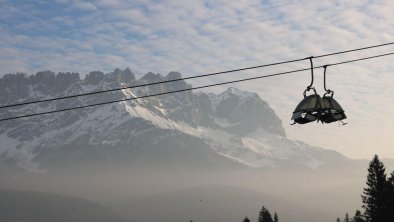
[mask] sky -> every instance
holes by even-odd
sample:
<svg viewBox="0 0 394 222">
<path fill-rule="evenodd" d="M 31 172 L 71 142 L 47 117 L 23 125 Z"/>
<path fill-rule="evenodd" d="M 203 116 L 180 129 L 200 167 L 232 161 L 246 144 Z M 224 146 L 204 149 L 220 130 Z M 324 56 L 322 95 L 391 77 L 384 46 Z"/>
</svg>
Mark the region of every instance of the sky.
<svg viewBox="0 0 394 222">
<path fill-rule="evenodd" d="M 313 56 L 394 41 L 394 1 L 365 0 L 345 1 L 282 0 L 276 1 L 239 0 L 235 1 L 209 0 L 184 1 L 180 0 L 94 0 L 90 1 L 74 0 L 32 1 L 0 0 L 0 76 L 9 73 L 24 72 L 30 74 L 43 70 L 79 72 L 82 76 L 91 71 L 97 70 L 109 72 L 117 68 L 130 68 L 138 77 L 150 72 L 165 74 L 171 71 L 181 72 L 184 77 Z M 303 97 L 302 93 L 310 82 L 310 72 L 303 72 L 207 89 L 203 91 L 220 92 L 230 86 L 258 93 L 262 99 L 266 100 L 282 120 L 289 138 L 302 141 L 317 146 L 338 151 L 352 158 L 371 158 L 375 153 L 381 157 L 394 158 L 394 96 L 394 55 L 381 58 L 327 68 L 327 86 L 335 92 L 335 97 L 345 110 L 348 117 L 345 127 L 335 123 L 325 125 L 314 123 L 303 125 L 291 125 L 291 114 Z M 309 60 L 299 62 L 189 81 L 193 86 L 197 86 L 309 67 Z M 316 66 L 352 59 L 394 52 L 394 45 L 379 48 L 323 58 L 313 59 Z M 315 88 L 323 95 L 323 70 L 319 69 L 315 71 Z"/>
</svg>

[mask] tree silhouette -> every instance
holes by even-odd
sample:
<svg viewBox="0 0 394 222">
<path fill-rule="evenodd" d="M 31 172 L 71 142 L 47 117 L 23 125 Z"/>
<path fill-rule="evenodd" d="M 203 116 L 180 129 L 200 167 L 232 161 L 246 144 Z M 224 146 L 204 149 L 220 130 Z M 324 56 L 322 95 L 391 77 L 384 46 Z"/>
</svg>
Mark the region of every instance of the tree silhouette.
<svg viewBox="0 0 394 222">
<path fill-rule="evenodd" d="M 344 222 L 350 222 L 349 214 L 347 213 L 346 212 L 345 217 L 343 221 Z"/>
<path fill-rule="evenodd" d="M 275 211 L 274 218 L 274 222 L 279 222 L 278 216 L 276 212 Z"/>
<path fill-rule="evenodd" d="M 352 222 L 365 222 L 365 220 L 363 218 L 360 210 L 356 210 L 355 214 L 352 220 Z"/>
<path fill-rule="evenodd" d="M 258 221 L 256 222 L 273 222 L 273 220 L 270 212 L 263 206 L 259 213 Z"/>
<path fill-rule="evenodd" d="M 387 213 L 386 209 L 388 205 L 388 200 L 387 195 L 388 189 L 388 183 L 386 177 L 385 168 L 383 164 L 379 159 L 376 154 L 371 162 L 370 162 L 368 170 L 367 183 L 366 181 L 367 186 L 364 190 L 362 195 L 362 199 L 364 211 L 364 216 L 367 221 L 372 222 L 383 222 L 387 221 Z"/>
<path fill-rule="evenodd" d="M 388 189 L 388 199 L 387 214 L 386 214 L 388 222 L 389 221 L 394 221 L 394 211 L 393 213 L 394 207 L 394 171 L 393 171 L 388 179 L 387 183 Z"/>
<path fill-rule="evenodd" d="M 344 222 L 394 222 L 394 170 L 388 178 L 387 178 L 384 165 L 379 159 L 376 154 L 369 164 L 366 186 L 363 191 L 363 194 L 361 195 L 363 204 L 364 211 L 363 215 L 358 209 L 353 218 L 350 220 L 347 213 Z M 339 217 L 336 222 L 340 222 Z"/>
<path fill-rule="evenodd" d="M 244 222 L 250 222 L 249 218 L 247 217 L 245 217 L 243 221 Z"/>
</svg>

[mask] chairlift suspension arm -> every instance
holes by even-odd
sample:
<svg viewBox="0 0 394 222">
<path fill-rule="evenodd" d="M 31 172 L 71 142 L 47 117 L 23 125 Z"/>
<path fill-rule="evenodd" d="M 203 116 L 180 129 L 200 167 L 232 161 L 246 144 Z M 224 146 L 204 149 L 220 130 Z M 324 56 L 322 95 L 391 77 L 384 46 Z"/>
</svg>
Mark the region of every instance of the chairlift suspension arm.
<svg viewBox="0 0 394 222">
<path fill-rule="evenodd" d="M 309 57 L 309 58 L 311 66 L 311 82 L 309 86 L 307 88 L 308 91 L 311 89 L 314 81 L 314 73 L 313 69 L 314 71 L 313 62 L 313 56 Z"/>
<path fill-rule="evenodd" d="M 327 91 L 326 84 L 326 70 L 328 66 L 329 65 L 325 65 L 323 66 L 324 70 L 324 90 L 327 92 L 331 91 L 329 88 Z"/>
<path fill-rule="evenodd" d="M 325 65 L 323 66 L 324 70 L 324 76 L 323 74 L 324 78 L 324 90 L 326 91 L 325 95 L 328 94 L 332 93 L 331 94 L 331 97 L 333 97 L 334 93 L 335 92 L 329 89 L 327 89 L 326 84 L 326 75 L 327 67 L 330 65 Z"/>
</svg>

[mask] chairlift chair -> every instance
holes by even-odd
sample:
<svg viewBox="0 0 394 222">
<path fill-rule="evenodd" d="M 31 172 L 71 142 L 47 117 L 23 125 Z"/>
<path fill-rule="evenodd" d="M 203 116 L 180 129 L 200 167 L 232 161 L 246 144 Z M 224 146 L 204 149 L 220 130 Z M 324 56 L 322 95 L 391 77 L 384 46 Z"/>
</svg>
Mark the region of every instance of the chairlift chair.
<svg viewBox="0 0 394 222">
<path fill-rule="evenodd" d="M 326 88 L 326 75 L 327 65 L 325 65 L 324 67 L 323 65 L 324 71 L 324 88 L 326 92 L 322 98 L 324 109 L 321 116 L 321 121 L 325 123 L 331 123 L 337 121 L 342 121 L 342 120 L 347 118 L 342 107 L 341 106 L 333 97 L 335 92 L 331 90 Z"/>
<path fill-rule="evenodd" d="M 314 92 L 315 93 L 308 96 L 306 96 L 306 93 L 307 89 L 304 93 L 304 98 L 297 106 L 294 111 L 292 116 L 292 120 L 296 123 L 301 124 L 305 124 L 319 119 L 322 111 L 324 107 L 323 106 L 323 102 L 321 97 L 317 94 L 315 89 L 310 87 Z"/>
<path fill-rule="evenodd" d="M 314 87 L 312 87 L 314 79 L 313 66 L 312 57 L 310 57 L 311 69 L 311 83 L 304 92 L 304 98 L 297 106 L 294 111 L 291 119 L 296 123 L 300 124 L 304 124 L 315 121 L 325 123 L 331 123 L 337 121 L 341 121 L 347 118 L 342 107 L 340 105 L 333 97 L 334 93 L 333 91 L 326 88 L 326 73 L 327 65 L 323 66 L 324 70 L 324 88 L 326 92 L 321 98 L 317 93 Z M 306 97 L 306 92 L 311 90 L 315 93 Z"/>
<path fill-rule="evenodd" d="M 292 118 L 290 118 L 294 121 L 294 125 L 296 123 L 301 124 L 305 124 L 319 119 L 320 117 L 321 111 L 323 108 L 322 98 L 317 93 L 314 87 L 312 87 L 313 85 L 314 80 L 313 65 L 312 56 L 308 59 L 310 60 L 311 68 L 311 82 L 304 92 L 304 98 L 297 106 L 293 112 Z M 306 96 L 306 92 L 311 90 L 315 93 L 308 96 Z"/>
</svg>

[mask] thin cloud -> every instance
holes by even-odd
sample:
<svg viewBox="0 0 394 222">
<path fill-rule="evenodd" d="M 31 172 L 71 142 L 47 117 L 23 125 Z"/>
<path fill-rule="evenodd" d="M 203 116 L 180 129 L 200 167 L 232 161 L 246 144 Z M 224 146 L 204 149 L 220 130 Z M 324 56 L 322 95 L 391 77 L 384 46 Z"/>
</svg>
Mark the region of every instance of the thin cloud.
<svg viewBox="0 0 394 222">
<path fill-rule="evenodd" d="M 81 0 L 75 0 L 72 5 L 73 8 L 81 10 L 93 11 L 97 10 L 97 9 L 96 5 L 93 4 L 89 2 L 79 1 Z"/>
</svg>

